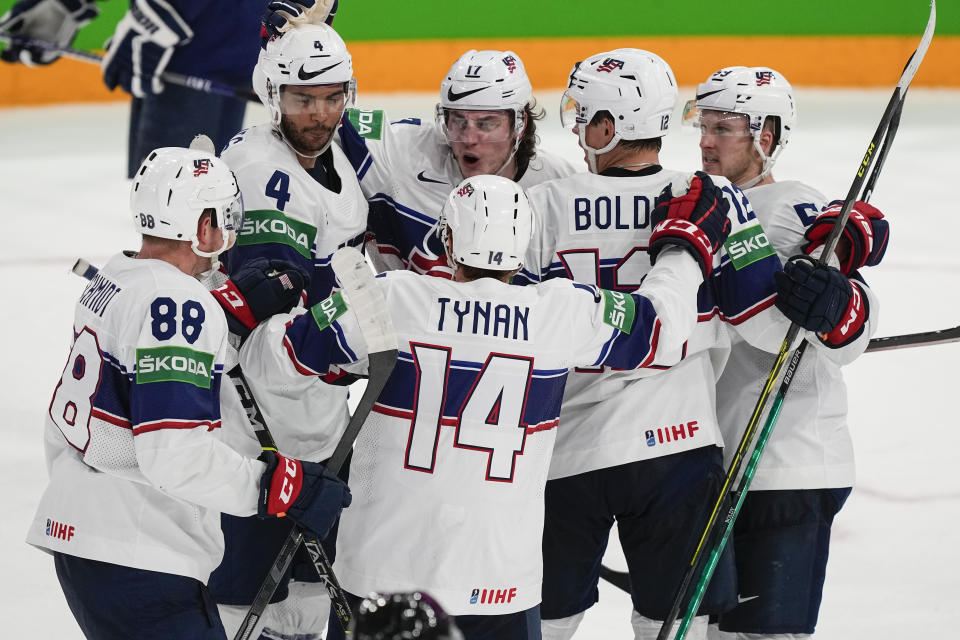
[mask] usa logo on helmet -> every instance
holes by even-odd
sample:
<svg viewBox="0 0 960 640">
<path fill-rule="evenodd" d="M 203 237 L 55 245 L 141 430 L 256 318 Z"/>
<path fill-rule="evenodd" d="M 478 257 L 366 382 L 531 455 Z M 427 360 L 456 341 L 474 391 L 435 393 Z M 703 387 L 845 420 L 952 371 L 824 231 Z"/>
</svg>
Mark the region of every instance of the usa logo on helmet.
<svg viewBox="0 0 960 640">
<path fill-rule="evenodd" d="M 769 71 L 765 71 L 761 72 L 755 72 L 756 80 L 756 86 L 760 86 L 769 85 L 773 78 L 773 72 Z"/>
<path fill-rule="evenodd" d="M 210 166 L 210 159 L 199 159 L 194 161 L 194 167 L 193 176 L 198 177 L 203 174 L 207 174 L 209 170 Z"/>
<path fill-rule="evenodd" d="M 468 196 L 474 194 L 474 189 L 470 183 L 468 183 L 457 190 L 457 196 L 459 197 Z"/>
<path fill-rule="evenodd" d="M 609 73 L 616 69 L 622 69 L 624 66 L 624 62 L 620 60 L 611 58 L 606 58 L 597 68 L 597 70 Z"/>
<path fill-rule="evenodd" d="M 516 59 L 512 56 L 508 55 L 502 59 L 503 63 L 506 65 L 507 69 L 510 73 L 514 73 L 516 70 Z"/>
</svg>

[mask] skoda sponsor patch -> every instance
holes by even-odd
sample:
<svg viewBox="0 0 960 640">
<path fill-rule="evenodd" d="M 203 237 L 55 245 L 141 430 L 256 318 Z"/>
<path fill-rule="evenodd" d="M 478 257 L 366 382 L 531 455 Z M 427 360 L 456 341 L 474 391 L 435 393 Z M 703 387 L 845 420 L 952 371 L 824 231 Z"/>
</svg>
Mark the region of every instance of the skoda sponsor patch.
<svg viewBox="0 0 960 640">
<path fill-rule="evenodd" d="M 330 326 L 333 322 L 347 311 L 347 307 L 340 292 L 336 292 L 329 297 L 311 307 L 311 313 L 319 329 L 323 330 Z"/>
<path fill-rule="evenodd" d="M 605 323 L 617 329 L 626 334 L 631 332 L 634 321 L 636 311 L 634 298 L 631 295 L 623 292 L 600 289 L 604 302 L 604 313 L 603 318 Z"/>
<path fill-rule="evenodd" d="M 381 110 L 362 110 L 353 108 L 347 110 L 347 117 L 356 130 L 363 138 L 377 140 L 382 139 L 384 112 Z"/>
<path fill-rule="evenodd" d="M 312 256 L 312 245 L 317 233 L 316 227 L 304 222 L 287 216 L 280 211 L 272 210 L 255 210 L 245 212 L 243 226 L 237 238 L 237 245 L 246 246 L 272 243 L 288 245 L 309 260 Z"/>
<path fill-rule="evenodd" d="M 144 384 L 169 381 L 190 383 L 199 388 L 209 389 L 211 385 L 214 358 L 213 354 L 197 351 L 183 346 L 166 346 L 153 348 L 137 349 L 136 356 L 137 365 L 136 384 Z"/>
<path fill-rule="evenodd" d="M 763 229 L 758 223 L 729 236 L 724 245 L 726 252 L 730 257 L 736 270 L 740 270 L 753 263 L 776 254 Z"/>
</svg>

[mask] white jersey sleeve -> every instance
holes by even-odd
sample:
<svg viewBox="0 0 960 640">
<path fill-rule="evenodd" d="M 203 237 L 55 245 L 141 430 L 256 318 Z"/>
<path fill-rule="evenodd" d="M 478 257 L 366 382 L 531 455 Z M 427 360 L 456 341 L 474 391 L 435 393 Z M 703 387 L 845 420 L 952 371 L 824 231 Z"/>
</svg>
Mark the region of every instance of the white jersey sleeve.
<svg viewBox="0 0 960 640">
<path fill-rule="evenodd" d="M 29 533 L 27 542 L 44 548 L 121 565 L 190 576 L 204 582 L 223 554 L 218 513 L 255 514 L 263 463 L 240 455 L 221 441 L 221 379 L 227 346 L 227 329 L 222 310 L 200 283 L 165 262 L 118 255 L 105 265 L 77 302 L 74 329 L 75 338 L 67 364 L 53 395 L 45 426 L 45 441 L 50 480 Z M 65 530 L 62 525 L 73 528 L 75 535 L 57 535 Z"/>
</svg>

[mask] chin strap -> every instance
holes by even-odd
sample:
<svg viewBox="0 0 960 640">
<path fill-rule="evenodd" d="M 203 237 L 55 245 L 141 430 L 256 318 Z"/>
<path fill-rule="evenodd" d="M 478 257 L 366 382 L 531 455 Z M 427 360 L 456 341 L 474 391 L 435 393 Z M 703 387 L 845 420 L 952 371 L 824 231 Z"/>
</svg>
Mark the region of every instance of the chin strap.
<svg viewBox="0 0 960 640">
<path fill-rule="evenodd" d="M 601 149 L 595 149 L 589 146 L 585 139 L 585 132 L 582 126 L 578 133 L 581 145 L 587 152 L 589 169 L 591 173 L 595 174 L 599 173 L 597 166 L 597 156 L 610 151 L 620 142 L 621 136 L 615 132 L 610 142 Z"/>
<path fill-rule="evenodd" d="M 765 154 L 761 146 L 757 137 L 753 137 L 753 141 L 754 147 L 763 159 L 762 168 L 760 174 L 742 184 L 736 186 L 742 189 L 747 189 L 757 184 L 771 173 L 773 167 L 776 161 L 783 149 L 783 144 L 778 144 L 776 149 L 769 157 Z"/>
</svg>

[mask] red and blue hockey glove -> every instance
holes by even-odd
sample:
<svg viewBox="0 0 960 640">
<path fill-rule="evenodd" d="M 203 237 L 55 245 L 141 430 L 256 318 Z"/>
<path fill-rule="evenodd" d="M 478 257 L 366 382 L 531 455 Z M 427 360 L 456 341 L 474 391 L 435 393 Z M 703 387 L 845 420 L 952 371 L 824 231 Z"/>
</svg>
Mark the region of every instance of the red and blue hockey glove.
<svg viewBox="0 0 960 640">
<path fill-rule="evenodd" d="M 866 202 L 856 201 L 853 206 L 837 247 L 836 253 L 840 259 L 842 273 L 849 275 L 864 266 L 874 266 L 880 263 L 887 247 L 889 238 L 889 224 L 880 211 Z M 842 201 L 834 201 L 818 216 L 804 234 L 808 242 L 803 247 L 803 251 L 809 255 L 824 244 L 828 235 L 834 226 L 842 208 Z"/>
<path fill-rule="evenodd" d="M 651 218 L 653 229 L 648 250 L 652 265 L 661 250 L 667 246 L 680 246 L 689 250 L 700 263 L 706 280 L 712 270 L 713 256 L 720 248 L 730 233 L 731 223 L 728 217 L 729 203 L 707 174 L 697 170 L 686 194 L 674 197 L 671 185 L 667 185 L 656 199 Z"/>
<path fill-rule="evenodd" d="M 839 269 L 817 262 L 805 255 L 798 255 L 788 260 L 782 271 L 775 273 L 777 296 L 775 302 L 778 309 L 790 320 L 807 330 L 818 333 L 822 342 L 833 349 L 845 346 L 861 335 L 869 312 L 866 296 L 859 283 L 847 278 Z"/>
<path fill-rule="evenodd" d="M 161 77 L 176 47 L 192 39 L 193 31 L 183 18 L 176 12 L 170 4 L 161 0 L 130 0 L 130 10 L 124 15 L 107 45 L 107 50 L 102 62 L 103 79 L 107 87 L 112 90 L 118 85 L 132 95 L 140 98 L 162 92 L 164 87 Z"/>
<path fill-rule="evenodd" d="M 49 42 L 61 48 L 70 47 L 79 29 L 99 14 L 99 10 L 91 0 L 19 0 L 0 19 L 0 33 L 4 33 Z M 50 64 L 60 57 L 59 53 L 11 43 L 0 54 L 0 59 L 9 62 L 21 62 L 29 66 Z"/>
<path fill-rule="evenodd" d="M 225 311 L 230 331 L 244 339 L 262 321 L 276 314 L 288 312 L 300 302 L 302 293 L 309 284 L 309 276 L 297 265 L 281 260 L 271 260 L 261 257 L 252 260 L 245 264 L 224 284 L 211 292 Z"/>
<path fill-rule="evenodd" d="M 280 517 L 288 517 L 299 525 L 312 532 L 319 538 L 324 538 L 336 521 L 342 509 L 350 505 L 352 498 L 348 486 L 335 475 L 329 472 L 323 464 L 293 459 L 273 452 L 264 452 L 259 458 L 268 465 L 260 480 L 260 497 L 258 503 L 258 517 L 265 519 Z"/>
</svg>

